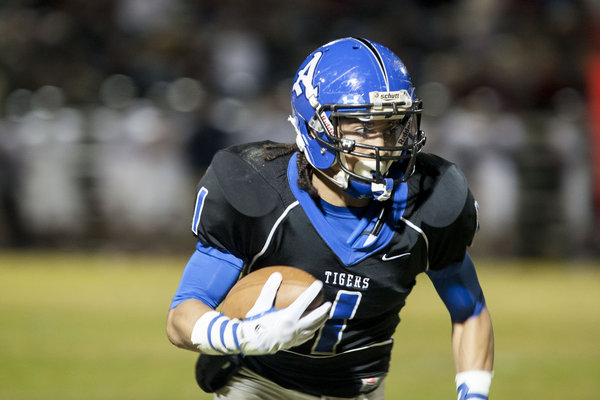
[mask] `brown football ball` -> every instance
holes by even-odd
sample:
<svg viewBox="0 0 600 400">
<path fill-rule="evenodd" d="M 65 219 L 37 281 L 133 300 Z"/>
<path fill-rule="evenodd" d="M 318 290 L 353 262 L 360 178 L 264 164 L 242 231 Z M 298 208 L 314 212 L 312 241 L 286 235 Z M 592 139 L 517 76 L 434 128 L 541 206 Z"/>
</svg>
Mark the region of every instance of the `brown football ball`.
<svg viewBox="0 0 600 400">
<path fill-rule="evenodd" d="M 244 319 L 247 313 L 253 306 L 269 276 L 274 272 L 281 272 L 283 279 L 277 294 L 274 306 L 278 309 L 284 308 L 288 306 L 307 288 L 317 279 L 307 272 L 297 268 L 289 266 L 269 266 L 252 272 L 241 279 L 231 288 L 221 305 L 220 311 L 231 318 Z M 321 291 L 306 310 L 305 314 L 315 309 L 324 302 L 324 297 Z"/>
</svg>

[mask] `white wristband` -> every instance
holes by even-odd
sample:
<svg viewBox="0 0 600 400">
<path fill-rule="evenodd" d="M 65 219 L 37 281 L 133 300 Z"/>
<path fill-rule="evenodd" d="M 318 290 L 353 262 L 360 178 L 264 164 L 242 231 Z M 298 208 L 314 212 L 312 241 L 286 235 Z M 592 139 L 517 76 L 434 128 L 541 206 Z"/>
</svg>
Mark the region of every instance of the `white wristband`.
<svg viewBox="0 0 600 400">
<path fill-rule="evenodd" d="M 209 354 L 236 354 L 240 352 L 237 334 L 240 321 L 236 319 L 231 319 L 216 311 L 209 311 L 202 315 L 196 322 L 192 330 L 191 337 L 191 341 L 202 353 Z"/>
<path fill-rule="evenodd" d="M 468 399 L 488 399 L 493 373 L 492 371 L 480 370 L 468 370 L 457 374 L 455 379 L 459 400 Z"/>
</svg>

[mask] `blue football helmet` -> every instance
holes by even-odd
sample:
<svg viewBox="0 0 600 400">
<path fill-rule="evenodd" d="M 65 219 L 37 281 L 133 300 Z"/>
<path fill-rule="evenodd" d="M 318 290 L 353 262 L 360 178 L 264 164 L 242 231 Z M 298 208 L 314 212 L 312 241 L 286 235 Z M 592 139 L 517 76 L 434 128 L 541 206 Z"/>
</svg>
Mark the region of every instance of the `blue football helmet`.
<svg viewBox="0 0 600 400">
<path fill-rule="evenodd" d="M 296 130 L 298 146 L 312 166 L 321 172 L 337 164 L 341 170 L 334 176 L 323 175 L 332 180 L 347 193 L 356 198 L 374 198 L 383 201 L 390 197 L 395 184 L 405 181 L 413 174 L 417 154 L 425 143 L 425 134 L 420 129 L 422 102 L 415 97 L 414 90 L 407 71 L 403 63 L 392 51 L 378 43 L 362 38 L 343 38 L 324 45 L 311 53 L 301 65 L 295 77 L 291 93 L 292 115 L 290 119 Z M 394 145 L 374 146 L 357 142 L 344 136 L 339 129 L 340 118 L 353 118 L 365 124 L 379 120 L 388 120 L 395 131 L 395 141 Z M 346 161 L 345 155 L 357 156 L 360 161 L 351 168 Z"/>
</svg>

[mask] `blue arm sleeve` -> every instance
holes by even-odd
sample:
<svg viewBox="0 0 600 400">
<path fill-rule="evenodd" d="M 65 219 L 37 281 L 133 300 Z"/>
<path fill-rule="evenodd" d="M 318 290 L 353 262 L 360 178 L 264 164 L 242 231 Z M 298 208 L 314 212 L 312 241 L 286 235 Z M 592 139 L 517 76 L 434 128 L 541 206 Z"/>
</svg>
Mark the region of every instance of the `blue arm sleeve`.
<svg viewBox="0 0 600 400">
<path fill-rule="evenodd" d="M 213 308 L 217 307 L 225 297 L 232 286 L 236 283 L 243 266 L 243 260 L 237 258 L 231 254 L 223 252 L 211 246 L 205 245 L 198 241 L 195 251 L 189 260 L 185 268 L 177 290 L 171 304 L 170 310 L 185 300 L 192 299 L 196 299 L 201 301 Z"/>
<path fill-rule="evenodd" d="M 461 262 L 453 263 L 442 269 L 434 271 L 426 271 L 440 297 L 446 306 L 451 316 L 452 322 L 464 322 L 469 318 L 478 315 L 485 307 L 485 301 L 483 293 L 478 280 L 474 265 L 468 253 L 465 253 L 465 257 Z"/>
</svg>

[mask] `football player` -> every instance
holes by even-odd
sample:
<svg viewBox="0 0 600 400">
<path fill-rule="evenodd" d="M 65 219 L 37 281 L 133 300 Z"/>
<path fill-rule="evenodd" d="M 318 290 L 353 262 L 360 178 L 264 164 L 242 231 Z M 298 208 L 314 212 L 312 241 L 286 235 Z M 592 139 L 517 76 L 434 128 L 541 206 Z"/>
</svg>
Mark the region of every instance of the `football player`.
<svg viewBox="0 0 600 400">
<path fill-rule="evenodd" d="M 399 314 L 420 273 L 427 273 L 448 309 L 452 323 L 452 347 L 455 360 L 458 399 L 487 399 L 492 378 L 493 340 L 491 320 L 468 249 L 478 228 L 477 205 L 461 172 L 451 162 L 421 151 L 426 141 L 420 123 L 422 107 L 403 63 L 395 54 L 381 44 L 362 38 L 344 38 L 323 45 L 308 56 L 297 71 L 291 90 L 292 113 L 290 120 L 297 134 L 293 145 L 265 142 L 240 145 L 218 152 L 199 184 L 191 229 L 198 238 L 196 249 L 188 262 L 170 308 L 167 325 L 168 337 L 177 346 L 201 352 L 196 367 L 196 380 L 206 392 L 215 392 L 215 399 L 316 399 L 327 398 L 384 399 L 384 379 L 389 368 L 393 334 L 400 320 Z M 272 305 L 282 277 L 276 272 L 266 282 L 260 296 L 244 320 L 231 319 L 215 310 L 239 277 L 266 266 L 289 265 L 306 270 L 319 279 L 287 308 L 276 310 Z M 305 309 L 322 289 L 327 302 L 306 315 Z"/>
</svg>

